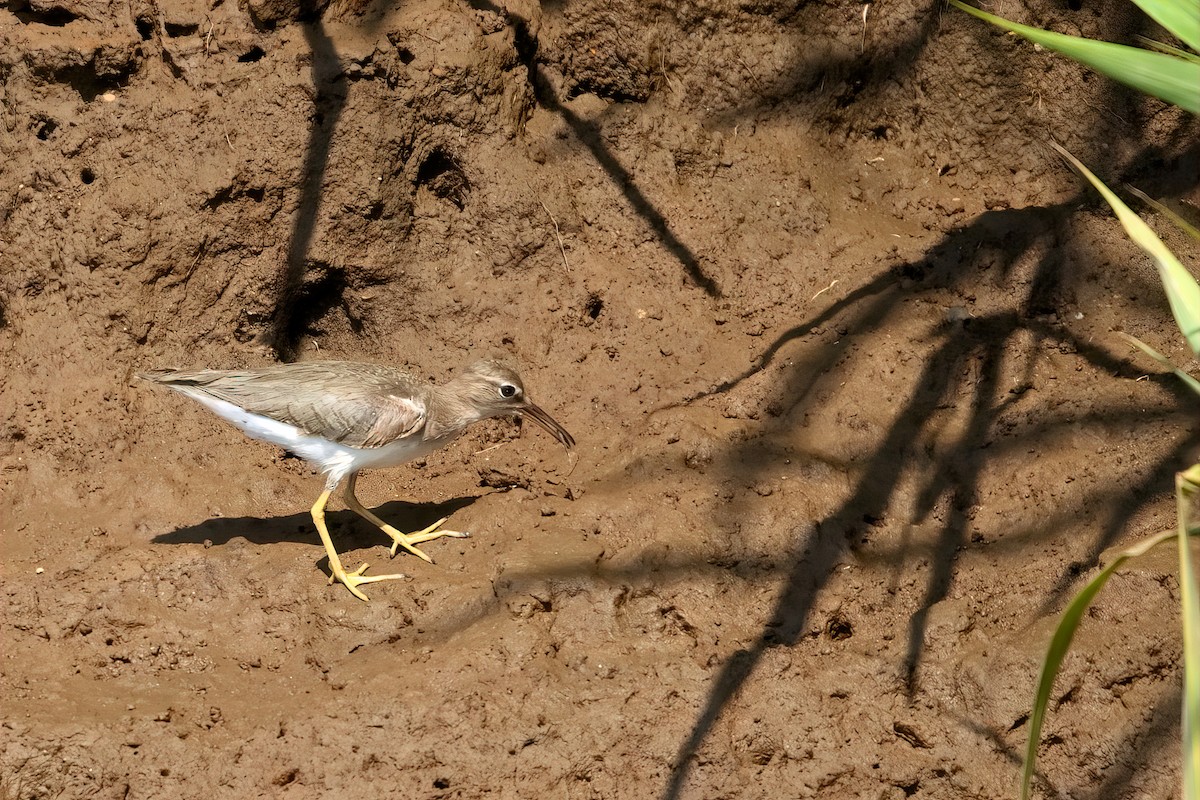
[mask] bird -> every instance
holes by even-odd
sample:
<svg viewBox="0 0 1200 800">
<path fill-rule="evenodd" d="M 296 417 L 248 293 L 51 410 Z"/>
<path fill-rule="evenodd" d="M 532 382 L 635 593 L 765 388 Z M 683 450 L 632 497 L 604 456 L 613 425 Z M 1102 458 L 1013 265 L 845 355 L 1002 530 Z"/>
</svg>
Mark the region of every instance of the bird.
<svg viewBox="0 0 1200 800">
<path fill-rule="evenodd" d="M 386 365 L 343 361 L 319 361 L 278 364 L 250 370 L 188 370 L 160 369 L 137 373 L 138 377 L 165 386 L 196 401 L 249 436 L 279 446 L 313 464 L 325 477 L 325 488 L 311 508 L 311 515 L 327 554 L 331 573 L 328 583 L 342 582 L 357 599 L 369 600 L 361 585 L 407 577 L 401 574 L 365 575 L 368 563 L 347 573 L 328 533 L 323 512 L 332 493 L 346 480 L 343 498 L 350 509 L 378 527 L 392 539 L 392 557 L 400 547 L 432 564 L 432 559 L 416 545 L 443 537 L 466 538 L 470 534 L 441 528 L 448 517 L 414 533 L 402 533 L 362 506 L 355 494 L 356 477 L 364 469 L 388 468 L 419 458 L 446 445 L 477 421 L 508 415 L 530 418 L 550 433 L 572 454 L 576 443 L 571 434 L 528 397 L 518 372 L 497 360 L 481 360 L 470 364 L 439 386 L 402 369 Z"/>
</svg>

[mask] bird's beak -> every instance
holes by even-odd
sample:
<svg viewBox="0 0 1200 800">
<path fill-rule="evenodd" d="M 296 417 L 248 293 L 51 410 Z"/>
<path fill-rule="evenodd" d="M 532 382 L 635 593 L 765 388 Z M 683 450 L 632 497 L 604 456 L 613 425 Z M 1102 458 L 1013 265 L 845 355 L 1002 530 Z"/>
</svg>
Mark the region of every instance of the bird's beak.
<svg viewBox="0 0 1200 800">
<path fill-rule="evenodd" d="M 556 421 L 546 412 L 535 404 L 529 403 L 520 413 L 531 418 L 548 431 L 570 451 L 575 447 L 575 441 L 571 434 Z"/>
</svg>

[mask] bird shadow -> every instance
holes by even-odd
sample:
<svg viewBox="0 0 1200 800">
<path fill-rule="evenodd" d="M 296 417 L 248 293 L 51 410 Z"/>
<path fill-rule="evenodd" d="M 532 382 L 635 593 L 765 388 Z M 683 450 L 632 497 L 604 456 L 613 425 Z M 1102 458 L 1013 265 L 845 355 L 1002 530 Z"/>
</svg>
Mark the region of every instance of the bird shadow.
<svg viewBox="0 0 1200 800">
<path fill-rule="evenodd" d="M 237 517 L 218 517 L 154 536 L 151 541 L 156 544 L 177 545 L 189 544 L 224 545 L 238 538 L 261 546 L 290 542 L 314 543 L 319 540 L 309 511 L 291 514 L 266 518 L 253 516 Z M 472 505 L 487 493 L 455 497 L 439 503 L 413 503 L 397 500 L 386 502 L 372 511 L 399 530 L 419 530 Z M 374 546 L 388 543 L 388 537 L 368 521 L 348 510 L 326 511 L 326 521 L 340 551 Z"/>
</svg>

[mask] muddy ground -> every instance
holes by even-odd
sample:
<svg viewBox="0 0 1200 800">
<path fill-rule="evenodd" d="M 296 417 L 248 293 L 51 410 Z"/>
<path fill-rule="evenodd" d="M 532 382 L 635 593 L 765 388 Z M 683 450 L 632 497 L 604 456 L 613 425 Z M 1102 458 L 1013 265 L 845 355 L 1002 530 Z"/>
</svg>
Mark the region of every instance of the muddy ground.
<svg viewBox="0 0 1200 800">
<path fill-rule="evenodd" d="M 1200 457 L 1194 398 L 1115 335 L 1127 330 L 1188 365 L 1151 265 L 1045 143 L 1057 139 L 1115 184 L 1127 181 L 1195 216 L 1200 155 L 1195 121 L 931 0 L 828 1 L 418 2 L 219 0 L 16 0 L 0 7 L 0 533 L 3 543 L 0 798 L 1012 798 L 1039 656 L 1061 606 L 1119 548 L 1173 524 L 1172 473 Z M 326 582 L 327 564 L 307 511 L 322 483 L 303 462 L 246 438 L 185 399 L 133 379 L 151 367 L 234 367 L 327 357 L 396 363 L 439 381 L 481 354 L 518 364 L 533 397 L 579 439 L 575 463 L 539 428 L 495 420 L 413 466 L 365 474 L 358 492 L 389 521 L 410 530 L 444 515 L 474 538 L 429 543 L 436 565 L 388 555 L 386 538 L 337 504 L 329 522 L 347 564 L 411 577 L 368 587 L 369 604 Z M 1171 798 L 1178 787 L 1179 639 L 1175 556 L 1169 549 L 1120 573 L 1090 615 L 1056 690 L 1041 757 L 1043 798 Z M 992 8 L 1051 29 L 1125 41 L 1157 32 L 1127 3 L 1014 0 Z M 1194 259 L 1198 250 L 1160 224 L 1168 240 Z"/>
</svg>

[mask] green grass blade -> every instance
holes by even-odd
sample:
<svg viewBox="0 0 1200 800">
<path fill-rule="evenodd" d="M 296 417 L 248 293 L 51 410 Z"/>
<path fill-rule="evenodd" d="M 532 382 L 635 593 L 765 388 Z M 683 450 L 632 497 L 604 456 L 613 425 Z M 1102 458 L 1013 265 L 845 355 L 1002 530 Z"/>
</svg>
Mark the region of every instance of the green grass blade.
<svg viewBox="0 0 1200 800">
<path fill-rule="evenodd" d="M 1176 322 L 1194 353 L 1200 354 L 1200 285 L 1161 241 L 1149 226 L 1082 164 L 1060 145 L 1052 145 L 1098 190 L 1113 209 L 1131 239 L 1154 258 Z"/>
<path fill-rule="evenodd" d="M 1200 382 L 1188 373 L 1177 367 L 1164 355 L 1135 337 L 1119 332 L 1120 336 L 1169 369 L 1196 393 L 1200 396 Z"/>
<path fill-rule="evenodd" d="M 1143 554 L 1161 543 L 1175 539 L 1178 533 L 1172 530 L 1156 535 L 1122 552 L 1082 589 L 1065 609 L 1050 642 L 1039 678 L 1029 722 L 1029 736 L 1024 768 L 1022 773 L 1020 791 L 1021 800 L 1029 800 L 1041 730 L 1049 703 L 1054 682 L 1084 613 L 1096 595 L 1119 566 L 1129 559 Z"/>
<path fill-rule="evenodd" d="M 997 26 L 1018 34 L 1044 47 L 1061 53 L 1118 81 L 1180 107 L 1194 114 L 1200 114 L 1200 65 L 1189 60 L 1124 45 L 1059 34 L 1012 22 L 967 5 L 961 0 L 947 0 L 955 7 Z"/>
<path fill-rule="evenodd" d="M 1193 53 L 1146 37 L 1138 34 L 1135 38 L 1146 47 L 1153 49 L 1166 54 L 1200 63 L 1200 57 Z"/>
<path fill-rule="evenodd" d="M 1200 230 L 1195 227 L 1167 205 L 1152 198 L 1144 192 L 1134 186 L 1126 184 L 1126 189 L 1148 205 L 1172 221 L 1175 226 L 1192 238 L 1200 241 Z"/>
<path fill-rule="evenodd" d="M 1200 52 L 1200 0 L 1133 0 L 1148 16 L 1183 42 L 1194 51 Z"/>
<path fill-rule="evenodd" d="M 1200 464 L 1177 476 L 1178 538 L 1182 603 L 1184 658 L 1184 687 L 1182 709 L 1183 800 L 1200 800 L 1200 592 L 1198 592 L 1194 565 L 1191 557 L 1189 540 L 1191 497 L 1200 487 Z"/>
</svg>

